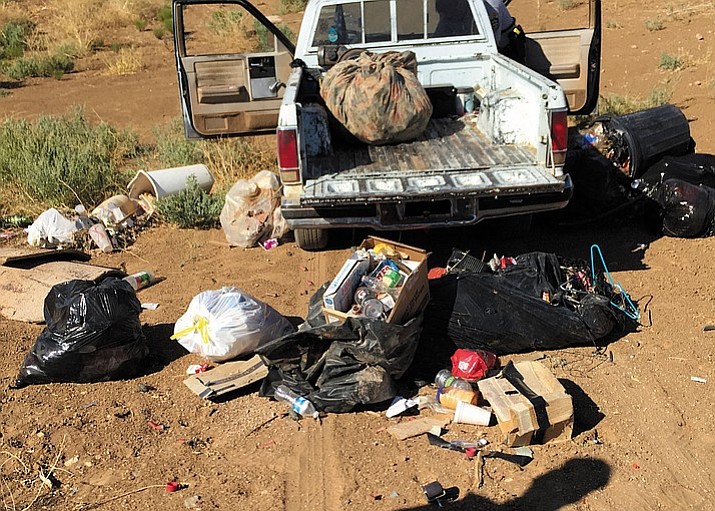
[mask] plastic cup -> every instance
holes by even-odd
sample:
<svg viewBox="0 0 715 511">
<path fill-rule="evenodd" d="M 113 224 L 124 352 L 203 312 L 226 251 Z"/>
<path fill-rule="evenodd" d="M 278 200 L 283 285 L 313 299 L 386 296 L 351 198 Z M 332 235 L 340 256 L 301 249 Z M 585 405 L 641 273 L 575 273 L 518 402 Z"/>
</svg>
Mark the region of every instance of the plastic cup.
<svg viewBox="0 0 715 511">
<path fill-rule="evenodd" d="M 475 405 L 470 404 L 459 400 L 456 407 L 454 417 L 454 423 L 468 424 L 484 426 L 488 426 L 491 419 L 491 413 L 490 411 Z"/>
<path fill-rule="evenodd" d="M 95 243 L 103 252 L 108 253 L 112 252 L 114 249 L 113 245 L 103 224 L 98 223 L 91 226 L 88 231 L 91 238 Z"/>
</svg>

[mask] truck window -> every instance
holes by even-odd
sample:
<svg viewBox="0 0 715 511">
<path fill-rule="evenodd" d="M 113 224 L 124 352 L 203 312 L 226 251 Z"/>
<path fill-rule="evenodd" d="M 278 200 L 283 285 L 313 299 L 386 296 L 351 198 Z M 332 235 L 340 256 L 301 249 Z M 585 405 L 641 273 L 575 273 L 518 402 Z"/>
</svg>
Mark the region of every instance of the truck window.
<svg viewBox="0 0 715 511">
<path fill-rule="evenodd" d="M 313 46 L 341 44 L 358 44 L 362 43 L 362 27 L 361 4 L 357 2 L 324 6 L 321 10 L 318 19 L 313 41 Z"/>
</svg>

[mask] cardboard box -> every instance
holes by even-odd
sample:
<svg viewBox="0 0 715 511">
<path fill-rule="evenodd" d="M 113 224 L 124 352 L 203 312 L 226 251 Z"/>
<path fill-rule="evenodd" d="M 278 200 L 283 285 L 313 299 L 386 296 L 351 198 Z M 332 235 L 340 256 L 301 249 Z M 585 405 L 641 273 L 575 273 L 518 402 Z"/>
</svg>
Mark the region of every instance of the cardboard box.
<svg viewBox="0 0 715 511">
<path fill-rule="evenodd" d="M 573 424 L 573 406 L 571 397 L 553 374 L 541 363 L 534 361 L 527 361 L 507 365 L 498 376 L 479 381 L 478 386 L 484 398 L 490 403 L 497 418 L 500 429 L 504 436 L 503 442 L 509 446 L 522 446 L 534 443 L 549 443 L 569 440 L 572 436 Z"/>
<path fill-rule="evenodd" d="M 352 306 L 354 292 L 360 283 L 362 276 L 366 274 L 369 268 L 369 259 L 362 259 L 351 256 L 344 264 L 323 295 L 323 304 L 325 309 L 342 312 L 347 312 Z"/>
<path fill-rule="evenodd" d="M 425 250 L 373 236 L 370 236 L 361 243 L 360 248 L 369 249 L 374 248 L 378 243 L 383 243 L 391 247 L 401 254 L 403 261 L 412 271 L 402 284 L 402 288 L 394 306 L 386 320 L 390 323 L 404 324 L 424 310 L 429 300 L 429 286 L 427 276 L 428 271 L 427 264 L 427 259 L 429 255 Z M 322 307 L 327 323 L 343 321 L 349 315 L 344 311 L 332 310 L 327 307 Z M 352 293 L 350 299 L 352 304 Z"/>
</svg>

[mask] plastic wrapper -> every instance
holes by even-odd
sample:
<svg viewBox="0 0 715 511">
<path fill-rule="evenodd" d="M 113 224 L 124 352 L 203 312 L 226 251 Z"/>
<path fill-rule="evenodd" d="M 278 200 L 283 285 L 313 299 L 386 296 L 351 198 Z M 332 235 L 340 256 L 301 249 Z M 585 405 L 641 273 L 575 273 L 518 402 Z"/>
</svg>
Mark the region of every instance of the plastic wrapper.
<svg viewBox="0 0 715 511">
<path fill-rule="evenodd" d="M 44 303 L 44 318 L 47 325 L 26 357 L 20 370 L 16 385 L 23 386 L 31 384 L 55 382 L 94 382 L 135 376 L 141 370 L 148 351 L 140 320 L 141 305 L 129 283 L 121 279 L 107 278 L 97 285 L 94 281 L 74 280 L 53 286 Z"/>
<path fill-rule="evenodd" d="M 245 248 L 253 247 L 260 241 L 270 238 L 279 239 L 287 233 L 288 229 L 280 211 L 280 183 L 276 174 L 265 170 L 260 172 L 250 179 L 241 179 L 234 184 L 226 195 L 226 200 L 220 216 L 220 221 L 229 245 Z"/>
<path fill-rule="evenodd" d="M 430 281 L 430 301 L 425 312 L 424 331 L 415 363 L 418 373 L 425 376 L 444 366 L 455 348 L 483 349 L 499 356 L 532 350 L 558 349 L 576 345 L 593 344 L 621 326 L 625 330 L 634 326 L 628 318 L 610 305 L 609 291 L 603 281 L 603 276 L 597 274 L 597 283 L 590 282 L 590 269 L 585 263 L 561 261 L 555 254 L 536 252 L 517 256 L 516 264 L 494 273 L 464 273 L 449 275 Z"/>
<path fill-rule="evenodd" d="M 262 344 L 283 336 L 295 330 L 292 324 L 272 307 L 234 287 L 225 287 L 219 290 L 205 291 L 195 296 L 190 303 L 186 312 L 175 323 L 173 339 L 175 339 L 190 352 L 198 354 L 210 360 L 218 362 L 229 360 L 252 352 Z"/>
<path fill-rule="evenodd" d="M 44 247 L 55 247 L 59 245 L 68 245 L 73 243 L 74 233 L 79 229 L 75 221 L 66 218 L 54 208 L 45 211 L 37 217 L 35 221 L 26 229 L 28 243 L 33 246 Z"/>
<path fill-rule="evenodd" d="M 374 54 L 366 52 L 355 58 L 338 63 L 325 73 L 321 86 L 321 95 L 333 116 L 353 135 L 363 142 L 376 145 L 409 141 L 419 137 L 425 129 L 432 114 L 432 105 L 425 90 L 416 77 L 416 59 L 413 52 Z"/>
<path fill-rule="evenodd" d="M 417 317 L 402 325 L 360 318 L 348 318 L 344 322 L 326 324 L 321 310 L 322 296 L 327 286 L 327 282 L 310 300 L 308 318 L 298 331 L 266 344 L 257 350 L 270 370 L 261 390 L 261 395 L 272 396 L 274 387 L 282 383 L 310 400 L 318 410 L 329 412 L 349 412 L 357 406 L 383 402 L 391 399 L 396 395 L 395 380 L 400 379 L 410 366 L 419 340 L 422 317 Z"/>
</svg>

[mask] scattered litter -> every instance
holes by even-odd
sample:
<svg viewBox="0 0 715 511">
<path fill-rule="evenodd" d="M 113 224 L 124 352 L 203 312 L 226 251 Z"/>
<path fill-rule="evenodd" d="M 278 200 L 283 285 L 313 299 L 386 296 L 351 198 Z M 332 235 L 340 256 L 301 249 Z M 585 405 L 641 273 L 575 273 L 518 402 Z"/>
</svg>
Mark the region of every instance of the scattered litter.
<svg viewBox="0 0 715 511">
<path fill-rule="evenodd" d="M 492 412 L 486 409 L 466 402 L 461 401 L 457 403 L 454 416 L 454 422 L 460 424 L 466 424 L 488 426 L 491 420 Z"/>
<path fill-rule="evenodd" d="M 181 489 L 182 485 L 179 483 L 175 481 L 170 481 L 166 483 L 165 487 L 165 491 L 169 493 L 172 493 L 177 491 Z"/>
<path fill-rule="evenodd" d="M 15 237 L 19 234 L 17 231 L 8 230 L 4 230 L 0 232 L 0 239 L 5 240 L 9 240 Z"/>
<path fill-rule="evenodd" d="M 707 332 L 711 331 L 715 331 L 715 325 L 706 325 L 703 327 L 703 331 Z"/>
<path fill-rule="evenodd" d="M 695 376 L 691 376 L 691 381 L 702 384 L 706 384 L 707 383 L 707 379 L 701 377 Z"/>
<path fill-rule="evenodd" d="M 204 373 L 210 369 L 211 367 L 208 363 L 205 363 L 201 364 L 195 364 L 189 365 L 186 371 L 186 374 L 191 375 Z"/>
<path fill-rule="evenodd" d="M 397 498 L 399 497 L 399 493 L 397 491 L 393 491 L 387 496 L 390 498 Z"/>
<path fill-rule="evenodd" d="M 185 507 L 188 509 L 195 509 L 201 506 L 202 504 L 202 500 L 200 496 L 197 495 L 186 498 L 183 503 Z"/>
<path fill-rule="evenodd" d="M 143 302 L 141 305 L 142 309 L 147 310 L 157 310 L 160 305 L 159 303 L 149 302 Z"/>
<path fill-rule="evenodd" d="M 107 278 L 98 284 L 92 281 L 74 280 L 53 286 L 44 302 L 45 316 L 47 324 L 23 362 L 15 385 L 19 388 L 31 384 L 58 382 L 93 382 L 132 377 L 141 370 L 149 352 L 139 316 L 141 308 L 135 293 L 125 281 L 115 278 Z"/>
<path fill-rule="evenodd" d="M 528 457 L 533 459 L 534 455 L 533 454 L 533 450 L 526 446 L 522 446 L 515 449 L 514 450 L 514 454 L 515 454 L 519 456 L 523 456 Z"/>
<path fill-rule="evenodd" d="M 74 238 L 74 234 L 78 229 L 76 222 L 66 218 L 57 210 L 52 208 L 45 211 L 37 217 L 35 221 L 26 229 L 27 233 L 27 240 L 30 245 L 39 247 L 52 248 L 61 245 L 72 245 Z"/>
<path fill-rule="evenodd" d="M 187 166 L 170 168 L 152 171 L 139 170 L 128 186 L 129 194 L 129 198 L 137 200 L 142 194 L 150 194 L 156 198 L 162 198 L 179 193 L 186 188 L 187 179 L 191 176 L 195 176 L 198 186 L 207 192 L 211 190 L 214 180 L 205 164 L 196 164 Z"/>
<path fill-rule="evenodd" d="M 88 228 L 88 232 L 90 237 L 101 251 L 105 253 L 109 253 L 113 252 L 114 248 L 112 241 L 105 227 L 102 223 L 97 223 Z"/>
<path fill-rule="evenodd" d="M 435 425 L 429 430 L 427 434 L 436 435 L 434 436 L 440 437 L 442 434 L 443 430 L 444 429 L 440 426 Z"/>
<path fill-rule="evenodd" d="M 149 385 L 142 383 L 137 383 L 137 388 L 139 392 L 143 393 L 147 393 L 156 390 L 156 388 L 150 385 Z"/>
<path fill-rule="evenodd" d="M 86 409 L 95 406 L 97 406 L 97 401 L 92 401 L 92 402 L 85 404 L 81 405 L 80 408 L 82 409 Z"/>
<path fill-rule="evenodd" d="M 171 340 L 176 340 L 189 351 L 200 355 L 212 361 L 219 362 L 229 360 L 252 352 L 261 345 L 285 335 L 296 330 L 289 321 L 270 306 L 235 287 L 225 287 L 221 289 L 202 292 L 193 298 L 186 311 L 176 322 Z"/>
<path fill-rule="evenodd" d="M 451 502 L 458 499 L 460 491 L 458 487 L 451 487 L 446 489 L 437 481 L 435 481 L 424 485 L 423 484 L 422 489 L 428 502 L 432 504 L 435 503 L 442 507 L 444 503 Z"/>
<path fill-rule="evenodd" d="M 430 432 L 435 425 L 436 427 L 443 428 L 451 422 L 451 417 L 447 416 L 438 417 L 439 416 L 428 417 L 393 425 L 387 428 L 388 433 L 389 433 L 399 440 L 403 440 Z"/>
<path fill-rule="evenodd" d="M 238 390 L 263 379 L 268 375 L 268 369 L 257 355 L 246 361 L 236 361 L 224 363 L 217 367 L 200 374 L 194 375 L 184 380 L 184 384 L 193 392 L 203 399 L 208 399 L 220 396 L 230 392 Z"/>
<path fill-rule="evenodd" d="M 266 250 L 270 250 L 278 246 L 279 242 L 276 238 L 270 238 L 261 243 L 259 241 L 259 245 Z"/>
<path fill-rule="evenodd" d="M 401 396 L 396 396 L 393 400 L 391 404 L 388 408 L 386 412 L 386 417 L 391 418 L 395 417 L 411 409 L 415 408 L 418 404 L 416 400 L 411 399 L 407 399 Z"/>
<path fill-rule="evenodd" d="M 291 405 L 291 410 L 302 417 L 310 416 L 315 419 L 319 419 L 319 413 L 311 402 L 304 397 L 297 394 L 284 385 L 279 385 L 275 390 L 274 395 L 275 399 L 279 401 L 285 402 Z"/>
<path fill-rule="evenodd" d="M 168 427 L 163 424 L 157 423 L 150 419 L 147 422 L 150 428 L 156 431 L 164 431 L 168 429 Z"/>
<path fill-rule="evenodd" d="M 136 291 L 140 290 L 153 285 L 164 280 L 164 277 L 157 277 L 154 272 L 149 270 L 145 270 L 128 276 L 124 278 L 132 287 Z"/>
</svg>

